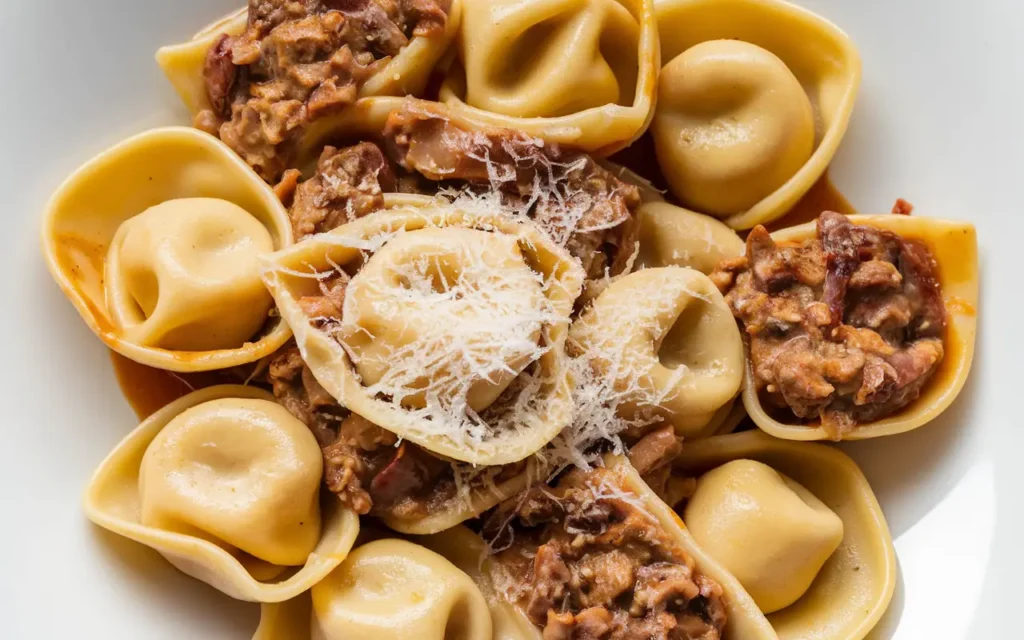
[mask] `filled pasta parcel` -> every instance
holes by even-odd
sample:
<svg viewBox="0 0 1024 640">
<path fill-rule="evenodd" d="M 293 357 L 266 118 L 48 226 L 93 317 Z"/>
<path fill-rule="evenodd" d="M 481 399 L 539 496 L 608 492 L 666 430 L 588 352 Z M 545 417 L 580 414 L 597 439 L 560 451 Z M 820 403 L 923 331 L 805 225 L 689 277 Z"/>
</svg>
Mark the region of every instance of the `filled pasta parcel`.
<svg viewBox="0 0 1024 640">
<path fill-rule="evenodd" d="M 467 204 L 399 207 L 379 212 L 310 239 L 266 259 L 264 279 L 288 324 L 293 328 L 299 352 L 319 385 L 340 405 L 380 427 L 441 457 L 474 464 L 497 465 L 521 461 L 545 446 L 572 418 L 572 398 L 565 345 L 570 315 L 584 278 L 579 264 L 536 228 Z"/>
</svg>

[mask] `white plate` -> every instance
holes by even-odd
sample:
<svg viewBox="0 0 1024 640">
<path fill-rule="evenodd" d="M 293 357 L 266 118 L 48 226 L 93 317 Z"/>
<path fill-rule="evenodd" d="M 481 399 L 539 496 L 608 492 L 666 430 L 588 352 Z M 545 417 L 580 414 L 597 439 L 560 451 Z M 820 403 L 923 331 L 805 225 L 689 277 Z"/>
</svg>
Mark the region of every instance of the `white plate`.
<svg viewBox="0 0 1024 640">
<path fill-rule="evenodd" d="M 248 639 L 256 625 L 257 607 L 232 601 L 179 574 L 149 550 L 113 539 L 87 522 L 80 509 L 80 496 L 94 467 L 136 422 L 115 383 L 105 347 L 90 333 L 47 274 L 39 252 L 39 217 L 48 195 L 76 165 L 122 137 L 154 125 L 184 121 L 185 115 L 152 58 L 157 46 L 179 40 L 236 5 L 232 0 L 0 0 L 0 60 L 5 61 L 0 106 L 2 299 L 2 393 L 3 439 L 0 443 L 0 637 L 123 640 L 201 638 Z M 1024 341 L 1019 334 L 1023 312 L 1024 156 L 1024 4 L 1015 0 L 800 0 L 851 33 L 865 61 L 863 87 L 851 126 L 834 164 L 833 179 L 861 211 L 885 211 L 898 196 L 914 202 L 918 214 L 970 220 L 978 225 L 984 297 L 975 367 L 962 396 L 940 420 L 913 433 L 846 446 L 862 464 L 885 509 L 896 543 L 902 573 L 890 611 L 874 637 L 908 639 L 1021 638 L 1019 597 L 1024 593 L 1024 426 L 1019 424 L 1024 396 Z"/>
</svg>

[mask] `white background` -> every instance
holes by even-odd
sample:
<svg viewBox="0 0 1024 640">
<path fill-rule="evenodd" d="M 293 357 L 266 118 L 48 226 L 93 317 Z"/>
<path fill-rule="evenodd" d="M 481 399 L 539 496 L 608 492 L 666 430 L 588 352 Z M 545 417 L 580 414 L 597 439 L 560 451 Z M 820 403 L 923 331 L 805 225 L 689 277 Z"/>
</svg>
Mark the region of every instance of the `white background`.
<svg viewBox="0 0 1024 640">
<path fill-rule="evenodd" d="M 116 386 L 104 347 L 89 332 L 47 274 L 39 253 L 39 219 L 48 194 L 82 161 L 125 136 L 151 126 L 184 121 L 185 115 L 152 58 L 157 45 L 181 40 L 234 6 L 232 0 L 0 0 L 0 59 L 3 69 L 0 97 L 0 235 L 2 439 L 0 453 L 0 637 L 101 639 L 250 638 L 258 617 L 255 605 L 236 603 L 175 572 L 154 553 L 133 544 L 115 544 L 112 536 L 89 525 L 80 509 L 80 496 L 93 469 L 135 422 Z M 861 97 L 833 169 L 834 180 L 860 211 L 887 211 L 897 196 L 911 200 L 918 214 L 971 220 L 978 226 L 983 286 L 978 348 L 973 373 L 961 398 L 940 420 L 913 433 L 846 446 L 862 464 L 886 512 L 896 543 L 902 573 L 891 610 L 873 637 L 905 640 L 1024 637 L 1019 625 L 1024 572 L 1024 442 L 1019 410 L 1024 399 L 1024 343 L 1020 336 L 1024 283 L 1021 204 L 1024 199 L 1024 3 L 1012 0 L 800 0 L 849 31 L 860 48 L 865 66 Z"/>
</svg>

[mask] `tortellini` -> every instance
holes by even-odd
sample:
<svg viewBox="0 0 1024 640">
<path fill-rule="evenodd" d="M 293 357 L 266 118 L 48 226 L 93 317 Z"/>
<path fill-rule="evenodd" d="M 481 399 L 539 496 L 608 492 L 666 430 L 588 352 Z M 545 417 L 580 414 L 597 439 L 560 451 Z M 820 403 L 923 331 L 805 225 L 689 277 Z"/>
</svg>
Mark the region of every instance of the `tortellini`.
<svg viewBox="0 0 1024 640">
<path fill-rule="evenodd" d="M 802 486 L 762 463 L 750 460 L 733 460 L 701 476 L 694 494 L 687 503 L 684 519 L 696 541 L 738 579 L 764 613 L 772 613 L 791 605 L 805 593 L 826 561 L 838 547 L 843 538 L 843 523 L 836 514 Z"/>
<path fill-rule="evenodd" d="M 782 1 L 728 0 L 715 3 L 665 0 L 657 4 L 656 11 L 664 66 L 660 72 L 657 108 L 651 128 L 661 169 L 675 196 L 689 209 L 722 218 L 731 228 L 746 229 L 780 218 L 806 193 L 826 169 L 846 129 L 859 86 L 861 61 L 849 38 L 829 22 Z"/>
<path fill-rule="evenodd" d="M 417 408 L 425 407 L 431 393 L 452 399 L 463 399 L 474 412 L 490 406 L 531 360 L 540 338 L 543 321 L 536 311 L 545 307 L 543 282 L 524 260 L 516 238 L 475 229 L 451 228 L 429 229 L 396 237 L 372 255 L 347 286 L 340 331 L 364 385 L 379 385 L 384 379 L 401 380 L 397 385 L 413 392 L 402 401 Z M 498 364 L 481 366 L 489 356 L 479 352 L 468 364 L 461 351 L 450 349 L 466 339 L 466 350 L 490 351 L 501 344 Z M 429 368 L 423 368 L 415 350 L 433 350 Z M 444 302 L 444 315 L 440 317 L 439 300 Z"/>
<path fill-rule="evenodd" d="M 659 108 L 652 126 L 660 165 L 673 191 L 683 204 L 696 210 L 723 217 L 746 211 L 779 188 L 810 158 L 814 143 L 814 116 L 810 101 L 797 79 L 777 56 L 758 46 L 736 40 L 714 40 L 695 45 L 666 64 L 659 77 Z"/>
<path fill-rule="evenodd" d="M 146 420 L 116 448 L 98 469 L 86 494 L 86 513 L 96 524 L 157 550 L 179 569 L 237 599 L 275 603 L 291 598 L 320 581 L 344 559 L 359 530 L 358 517 L 329 498 L 321 506 L 320 487 L 323 465 L 320 448 L 311 431 L 263 390 L 231 385 L 205 388 L 171 403 Z"/>
<path fill-rule="evenodd" d="M 918 398 L 892 415 L 875 421 L 862 423 L 849 433 L 843 436 L 845 440 L 858 440 L 901 433 L 917 428 L 934 420 L 954 401 L 965 383 L 972 364 L 977 326 L 978 292 L 978 263 L 976 230 L 972 224 L 938 219 L 895 215 L 853 215 L 848 218 L 854 224 L 874 227 L 892 232 L 908 240 L 917 240 L 926 245 L 936 262 L 938 279 L 946 309 L 947 326 L 943 344 L 944 356 L 932 378 L 922 389 Z M 752 374 L 748 373 L 742 396 L 747 412 L 758 427 L 775 437 L 792 440 L 828 440 L 830 436 L 817 420 L 809 423 L 788 424 L 779 421 L 761 402 Z M 772 239 L 779 244 L 796 244 L 815 237 L 816 227 L 814 222 L 773 232 Z"/>
<path fill-rule="evenodd" d="M 487 603 L 479 588 L 469 576 L 442 556 L 413 542 L 396 539 L 381 539 L 364 544 L 352 552 L 339 567 L 294 602 L 264 606 L 261 624 L 253 640 L 376 640 L 382 638 L 401 640 L 476 640 L 492 638 L 492 625 Z"/>
<path fill-rule="evenodd" d="M 651 202 L 643 204 L 637 213 L 640 227 L 637 267 L 655 267 L 676 266 L 693 268 L 707 275 L 723 260 L 742 256 L 745 248 L 743 240 L 731 229 L 719 220 L 663 202 Z"/>
<path fill-rule="evenodd" d="M 275 250 L 271 234 L 261 223 L 239 206 L 225 200 L 209 198 L 182 198 L 161 203 L 122 223 L 112 242 L 106 265 L 107 285 L 107 306 L 115 323 L 129 341 L 141 345 L 181 351 L 199 351 L 232 348 L 248 341 L 265 323 L 273 301 L 260 280 L 259 255 Z"/>
<path fill-rule="evenodd" d="M 271 314 L 272 299 L 262 284 L 259 256 L 292 244 L 292 230 L 287 214 L 271 189 L 221 142 L 193 129 L 173 127 L 151 130 L 119 144 L 83 166 L 65 182 L 52 199 L 43 228 L 43 242 L 50 271 L 91 329 L 111 348 L 140 363 L 174 371 L 200 371 L 220 369 L 256 361 L 278 349 L 291 335 L 287 326 Z"/>
<path fill-rule="evenodd" d="M 540 449 L 568 424 L 573 410 L 565 344 L 570 315 L 584 279 L 580 265 L 536 228 L 501 216 L 420 201 L 425 206 L 400 206 L 371 215 L 305 241 L 268 259 L 264 278 L 317 380 L 339 403 L 381 427 L 445 457 L 475 464 L 497 465 L 520 461 Z M 314 299 L 335 305 L 330 315 Z"/>
<path fill-rule="evenodd" d="M 875 626 L 892 597 L 896 576 L 895 552 L 885 519 L 870 486 L 854 462 L 839 450 L 822 445 L 786 442 L 754 430 L 688 443 L 673 464 L 674 473 L 684 476 L 700 475 L 696 491 L 681 514 L 688 530 L 704 552 L 732 574 L 763 611 L 779 638 L 861 639 Z"/>
<path fill-rule="evenodd" d="M 624 418 L 661 418 L 673 424 L 679 434 L 689 438 L 700 435 L 721 409 L 733 400 L 742 383 L 744 362 L 742 337 L 721 294 L 706 276 L 692 269 L 677 267 L 664 267 L 638 271 L 616 281 L 603 291 L 572 327 L 570 337 L 572 345 L 601 375 L 610 376 L 623 398 L 617 409 Z"/>
<path fill-rule="evenodd" d="M 466 3 L 459 39 L 459 57 L 452 62 L 439 97 L 476 126 L 512 127 L 539 137 L 605 155 L 626 146 L 644 131 L 652 112 L 659 56 L 652 0 L 546 0 L 537 3 L 518 0 L 478 0 Z"/>
</svg>

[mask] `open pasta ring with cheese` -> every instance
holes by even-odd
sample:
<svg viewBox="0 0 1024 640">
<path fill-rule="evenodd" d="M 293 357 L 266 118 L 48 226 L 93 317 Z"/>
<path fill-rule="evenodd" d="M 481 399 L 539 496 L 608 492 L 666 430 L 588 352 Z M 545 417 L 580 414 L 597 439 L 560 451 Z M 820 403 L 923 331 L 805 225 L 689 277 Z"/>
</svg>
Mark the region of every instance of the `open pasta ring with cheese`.
<svg viewBox="0 0 1024 640">
<path fill-rule="evenodd" d="M 570 314 L 582 287 L 583 274 L 579 264 L 538 229 L 489 212 L 485 205 L 475 211 L 467 206 L 404 207 L 381 211 L 308 239 L 266 259 L 264 280 L 295 335 L 302 357 L 321 386 L 343 406 L 384 429 L 443 457 L 474 464 L 497 465 L 519 462 L 539 450 L 569 423 L 573 410 L 565 344 Z"/>
<path fill-rule="evenodd" d="M 457 566 L 437 553 L 412 542 L 396 539 L 380 539 L 358 546 L 340 566 L 302 595 L 289 602 L 262 605 L 260 625 L 252 640 L 374 640 L 385 637 L 396 640 L 478 640 L 492 637 L 491 618 L 486 601 L 476 583 Z"/>
<path fill-rule="evenodd" d="M 664 267 L 637 271 L 614 282 L 601 293 L 573 325 L 570 332 L 570 346 L 601 375 L 612 379 L 618 395 L 616 411 L 623 419 L 646 423 L 662 420 L 672 423 L 678 434 L 688 438 L 701 436 L 719 413 L 720 424 L 738 392 L 743 381 L 744 361 L 742 338 L 720 292 L 708 277 L 696 270 L 679 267 Z"/>
<path fill-rule="evenodd" d="M 195 129 L 173 127 L 151 130 L 124 141 L 82 166 L 60 187 L 48 205 L 43 227 L 43 249 L 52 275 L 90 328 L 112 349 L 133 360 L 154 367 L 181 372 L 215 370 L 253 362 L 277 350 L 291 336 L 288 327 L 272 314 L 273 300 L 261 282 L 259 256 L 292 244 L 292 233 L 288 215 L 270 188 L 221 142 Z"/>
<path fill-rule="evenodd" d="M 664 0 L 655 4 L 664 67 L 660 71 L 657 109 L 651 126 L 660 167 L 674 195 L 689 209 L 721 218 L 734 229 L 747 229 L 782 217 L 811 187 L 826 170 L 846 130 L 859 87 L 861 68 L 859 56 L 849 37 L 825 19 L 782 0 Z"/>
<path fill-rule="evenodd" d="M 866 479 L 852 460 L 837 449 L 817 444 L 786 442 L 755 430 L 688 443 L 673 463 L 673 473 L 681 477 L 697 477 L 696 488 L 683 506 L 676 506 L 691 536 L 705 553 L 732 574 L 767 617 L 779 638 L 861 639 L 875 626 L 892 598 L 896 577 L 895 551 L 883 513 Z"/>
<path fill-rule="evenodd" d="M 489 604 L 496 638 L 538 640 L 542 637 L 586 637 L 585 631 L 616 628 L 639 637 L 667 637 L 671 629 L 686 629 L 691 637 L 720 637 L 730 640 L 775 640 L 775 633 L 736 579 L 696 544 L 676 514 L 650 490 L 633 468 L 620 456 L 606 456 L 602 467 L 568 472 L 554 487 L 536 487 L 498 507 L 486 520 L 480 537 L 461 527 L 418 540 L 443 555 L 476 580 Z"/>
<path fill-rule="evenodd" d="M 756 315 L 762 292 L 745 288 L 741 282 L 725 297 L 747 324 L 749 361 L 742 401 L 755 424 L 771 435 L 790 440 L 863 439 L 902 433 L 921 426 L 936 418 L 954 401 L 966 381 L 973 359 L 978 307 L 978 266 L 976 233 L 973 224 L 899 215 L 841 215 L 826 213 L 816 222 L 781 230 L 769 235 L 760 228 L 750 233 L 747 259 L 766 280 L 784 283 L 791 267 L 797 279 L 768 297 L 767 321 L 745 316 L 744 308 Z M 860 243 L 860 252 L 872 252 L 873 259 L 857 257 L 843 270 L 827 270 L 827 264 L 837 264 L 849 242 Z M 831 339 L 817 340 L 815 322 L 825 331 L 841 312 L 844 318 Z M 808 320 L 806 331 L 785 320 L 793 303 Z M 803 286 L 822 291 L 819 301 L 798 299 Z M 773 256 L 783 256 L 782 271 L 772 271 Z M 796 377 L 789 374 L 795 361 L 806 362 Z"/>
<path fill-rule="evenodd" d="M 604 157 L 628 145 L 646 129 L 653 112 L 659 56 L 653 0 L 604 0 L 589 2 L 566 0 L 527 3 L 504 0 L 476 0 L 465 4 L 457 55 L 451 63 L 440 91 L 440 100 L 477 127 L 510 127 L 547 141 L 565 144 Z"/>
<path fill-rule="evenodd" d="M 290 599 L 321 581 L 344 560 L 359 531 L 359 518 L 330 495 L 321 500 L 322 454 L 313 433 L 263 390 L 227 384 L 193 392 L 156 412 L 123 440 L 97 470 L 85 495 L 85 510 L 91 521 L 113 532 L 155 549 L 178 569 L 237 599 L 260 602 L 278 602 Z"/>
<path fill-rule="evenodd" d="M 455 38 L 462 16 L 463 0 L 453 0 L 406 14 L 395 5 L 393 14 L 375 3 L 287 3 L 279 9 L 252 13 L 243 9 L 206 27 L 187 42 L 161 48 L 155 58 L 201 128 L 218 135 L 266 179 L 273 182 L 293 162 L 294 147 L 300 144 L 311 124 L 331 120 L 360 98 L 371 96 L 392 96 L 423 93 L 433 68 Z M 301 73 L 292 68 L 299 64 Z"/>
</svg>

